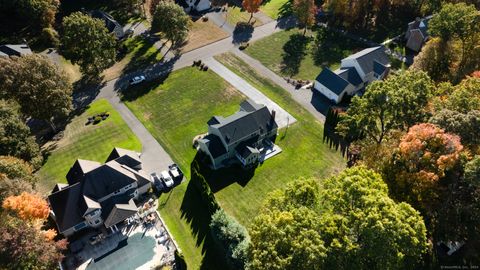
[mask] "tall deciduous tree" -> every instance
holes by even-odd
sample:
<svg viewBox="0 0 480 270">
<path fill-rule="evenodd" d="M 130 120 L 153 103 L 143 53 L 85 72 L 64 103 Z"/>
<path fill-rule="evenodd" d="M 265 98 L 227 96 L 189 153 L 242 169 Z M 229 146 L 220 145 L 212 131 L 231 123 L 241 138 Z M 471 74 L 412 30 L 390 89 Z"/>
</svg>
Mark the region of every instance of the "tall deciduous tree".
<svg viewBox="0 0 480 270">
<path fill-rule="evenodd" d="M 3 201 L 2 206 L 4 209 L 12 211 L 22 219 L 30 221 L 44 220 L 48 217 L 49 213 L 49 207 L 45 199 L 44 199 L 38 195 L 26 192 L 22 192 L 20 195 L 8 197 Z"/>
<path fill-rule="evenodd" d="M 397 198 L 411 203 L 426 213 L 430 213 L 437 203 L 441 193 L 441 185 L 439 185 L 439 180 L 445 177 L 446 173 L 457 165 L 460 159 L 463 146 L 460 142 L 460 138 L 456 135 L 446 133 L 438 127 L 432 124 L 418 124 L 410 128 L 407 134 L 402 137 L 397 152 L 392 161 L 390 169 L 386 170 L 387 178 L 391 186 L 392 192 Z"/>
<path fill-rule="evenodd" d="M 439 87 L 439 95 L 433 101 L 434 106 L 437 110 L 448 109 L 454 111 L 460 112 L 465 114 L 473 110 L 480 110 L 480 78 L 468 77 L 461 81 L 458 85 L 454 86 L 448 83 L 441 84 Z"/>
<path fill-rule="evenodd" d="M 0 174 L 5 174 L 8 178 L 12 179 L 19 178 L 24 179 L 32 183 L 35 183 L 37 179 L 33 174 L 33 169 L 31 165 L 27 162 L 21 159 L 11 156 L 0 156 Z"/>
<path fill-rule="evenodd" d="M 5 14 L 11 15 L 19 17 L 13 17 L 19 20 L 15 23 L 21 23 L 22 21 L 29 24 L 34 27 L 38 27 L 37 30 L 41 30 L 42 28 L 49 27 L 54 23 L 56 13 L 57 13 L 60 4 L 60 0 L 18 0 L 14 1 L 6 0 L 0 0 L 0 15 Z"/>
<path fill-rule="evenodd" d="M 452 51 L 451 45 L 439 38 L 431 38 L 423 47 L 420 53 L 415 57 L 414 62 L 411 67 L 411 69 L 421 70 L 427 73 L 433 80 L 437 82 L 450 80 L 452 78 L 451 69 L 452 64 L 453 60 L 453 56 L 450 52 Z"/>
<path fill-rule="evenodd" d="M 116 54 L 116 41 L 114 36 L 109 33 L 102 20 L 93 18 L 80 12 L 75 12 L 68 16 L 63 18 L 62 27 L 63 25 L 63 34 L 61 37 L 61 48 L 64 56 L 80 66 L 82 72 L 87 75 L 96 76 L 114 63 Z"/>
<path fill-rule="evenodd" d="M 45 56 L 36 54 L 8 59 L 3 68 L 0 68 L 0 78 L 3 79 L 0 86 L 4 91 L 0 91 L 0 97 L 7 98 L 13 98 L 20 104 L 22 113 L 33 118 L 47 121 L 53 127 L 56 120 L 61 120 L 66 118 L 69 114 L 72 108 L 72 87 L 67 76 L 57 65 L 52 62 Z"/>
<path fill-rule="evenodd" d="M 262 3 L 262 0 L 243 0 L 242 2 L 242 6 L 246 11 L 250 13 L 251 16 L 250 17 L 248 21 L 249 24 L 252 18 L 253 18 L 253 14 L 259 11 L 259 8 Z"/>
<path fill-rule="evenodd" d="M 321 190 L 314 180 L 299 180 L 289 184 L 285 190 L 278 190 L 271 193 L 266 203 L 254 221 L 250 231 L 251 239 L 250 257 L 252 269 L 402 269 L 414 267 L 420 260 L 427 247 L 425 225 L 419 213 L 406 203 L 396 203 L 388 197 L 388 189 L 379 175 L 362 167 L 344 170 L 339 176 L 324 180 Z"/>
<path fill-rule="evenodd" d="M 480 12 L 476 9 L 474 5 L 470 5 L 460 2 L 461 3 L 452 4 L 448 3 L 442 6 L 441 10 L 429 21 L 429 31 L 431 35 L 440 37 L 447 42 L 456 39 L 460 40 L 461 44 L 461 52 L 460 69 L 462 69 L 465 65 L 467 57 L 468 57 L 478 44 L 480 39 Z"/>
<path fill-rule="evenodd" d="M 315 18 L 317 11 L 317 7 L 314 0 L 294 0 L 292 8 L 294 13 L 297 17 L 302 25 L 303 25 L 304 29 L 303 35 L 305 35 L 307 28 L 309 28 L 313 26 L 315 22 Z"/>
<path fill-rule="evenodd" d="M 470 147 L 475 148 L 480 146 L 480 137 L 478 134 L 480 130 L 480 110 L 473 110 L 466 113 L 462 113 L 445 109 L 435 114 L 429 121 L 429 122 L 434 124 L 444 129 L 446 132 L 456 134 L 460 136 L 462 144 Z"/>
<path fill-rule="evenodd" d="M 167 1 L 161 1 L 157 6 L 154 14 L 151 26 L 151 31 L 155 33 L 160 32 L 170 41 L 175 45 L 176 45 L 182 42 L 187 38 L 188 32 L 188 28 L 190 24 L 190 19 L 183 9 L 183 8 L 173 2 Z"/>
<path fill-rule="evenodd" d="M 30 162 L 35 168 L 40 167 L 42 160 L 38 144 L 35 141 L 34 137 L 30 135 L 30 131 L 20 116 L 18 110 L 18 105 L 4 100 L 0 99 L 0 155 L 8 155 L 17 157 Z"/>
<path fill-rule="evenodd" d="M 54 269 L 58 267 L 58 263 L 63 257 L 61 252 L 65 250 L 67 244 L 66 240 L 53 241 L 49 235 L 42 231 L 32 224 L 23 220 L 2 213 L 0 217 L 0 243 L 0 268 L 5 269 L 20 269 L 37 270 Z"/>
<path fill-rule="evenodd" d="M 345 115 L 343 115 L 337 127 L 337 131 L 344 136 L 356 133 L 362 133 L 370 140 L 380 144 L 388 132 L 393 129 L 405 129 L 416 123 L 428 120 L 428 111 L 426 107 L 433 92 L 433 83 L 426 73 L 418 71 L 406 71 L 390 77 L 383 81 L 376 81 L 369 85 L 364 96 L 360 97 L 357 96 L 352 99 L 352 103 Z"/>
</svg>

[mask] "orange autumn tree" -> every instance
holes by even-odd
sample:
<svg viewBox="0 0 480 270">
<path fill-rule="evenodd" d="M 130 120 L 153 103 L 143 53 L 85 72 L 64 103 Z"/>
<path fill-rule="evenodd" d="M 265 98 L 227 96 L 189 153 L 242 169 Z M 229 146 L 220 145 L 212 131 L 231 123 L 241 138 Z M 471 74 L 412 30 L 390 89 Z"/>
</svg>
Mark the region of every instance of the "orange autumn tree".
<svg viewBox="0 0 480 270">
<path fill-rule="evenodd" d="M 243 0 L 242 2 L 242 6 L 245 10 L 251 14 L 250 18 L 249 18 L 248 22 L 249 24 L 252 18 L 253 18 L 253 14 L 259 11 L 259 8 L 262 3 L 262 0 Z"/>
<path fill-rule="evenodd" d="M 446 172 L 454 167 L 458 163 L 463 147 L 458 136 L 447 133 L 442 129 L 432 124 L 423 123 L 411 127 L 408 132 L 401 139 L 395 156 L 391 165 L 390 178 L 395 180 L 394 187 L 390 189 L 404 200 L 409 201 L 412 205 L 417 205 L 426 211 L 440 196 L 442 187 L 438 182 L 445 176 Z"/>
<path fill-rule="evenodd" d="M 22 192 L 20 195 L 7 197 L 3 202 L 2 207 L 7 210 L 14 212 L 22 219 L 31 221 L 44 220 L 48 217 L 49 213 L 49 207 L 46 201 L 38 195 L 25 192 Z"/>
</svg>

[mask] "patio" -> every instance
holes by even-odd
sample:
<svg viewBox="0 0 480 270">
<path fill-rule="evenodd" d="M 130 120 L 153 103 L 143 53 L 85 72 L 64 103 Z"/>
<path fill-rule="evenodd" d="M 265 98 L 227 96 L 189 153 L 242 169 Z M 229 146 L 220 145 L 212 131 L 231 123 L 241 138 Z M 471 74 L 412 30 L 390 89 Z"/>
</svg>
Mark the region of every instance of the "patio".
<svg viewBox="0 0 480 270">
<path fill-rule="evenodd" d="M 66 269 L 112 270 L 151 269 L 164 265 L 170 265 L 174 263 L 174 254 L 176 247 L 173 241 L 166 230 L 156 210 L 157 204 L 156 200 L 152 205 L 141 211 L 131 218 L 126 220 L 124 224 L 115 226 L 119 229 L 110 234 L 106 235 L 106 230 L 100 234 L 94 232 L 88 233 L 78 240 L 71 243 L 72 254 L 67 255 L 65 262 Z"/>
</svg>

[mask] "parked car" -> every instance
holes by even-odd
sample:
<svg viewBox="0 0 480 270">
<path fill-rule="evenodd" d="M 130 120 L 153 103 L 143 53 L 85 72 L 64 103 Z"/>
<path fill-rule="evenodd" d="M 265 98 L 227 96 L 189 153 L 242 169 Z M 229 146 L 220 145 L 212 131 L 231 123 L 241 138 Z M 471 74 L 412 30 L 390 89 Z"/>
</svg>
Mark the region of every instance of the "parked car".
<svg viewBox="0 0 480 270">
<path fill-rule="evenodd" d="M 171 188 L 174 184 L 174 182 L 168 171 L 167 172 L 166 170 L 161 172 L 160 177 L 164 184 L 167 188 Z"/>
<path fill-rule="evenodd" d="M 145 76 L 144 75 L 141 75 L 137 76 L 133 77 L 135 78 L 130 79 L 130 85 L 135 85 L 140 83 L 146 80 Z"/>
<path fill-rule="evenodd" d="M 169 173 L 173 179 L 174 181 L 178 181 L 183 179 L 183 173 L 180 169 L 176 163 L 169 165 Z"/>
<path fill-rule="evenodd" d="M 162 191 L 166 188 L 165 187 L 159 175 L 155 172 L 151 174 L 151 179 L 153 183 L 154 188 L 158 191 Z"/>
</svg>

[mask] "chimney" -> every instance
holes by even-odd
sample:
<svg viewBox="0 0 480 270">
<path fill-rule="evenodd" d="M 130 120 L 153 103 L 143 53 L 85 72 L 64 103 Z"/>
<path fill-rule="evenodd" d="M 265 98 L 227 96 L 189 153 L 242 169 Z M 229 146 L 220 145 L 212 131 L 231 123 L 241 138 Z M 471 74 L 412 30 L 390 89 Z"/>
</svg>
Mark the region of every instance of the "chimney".
<svg viewBox="0 0 480 270">
<path fill-rule="evenodd" d="M 275 110 L 272 110 L 271 115 L 272 120 L 275 120 L 276 112 Z"/>
</svg>

